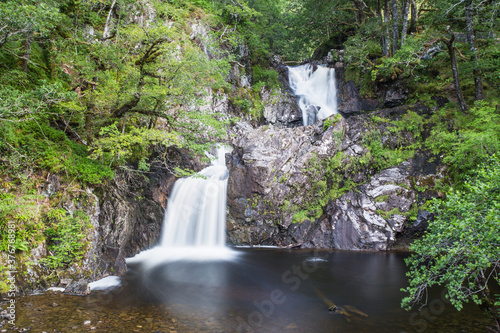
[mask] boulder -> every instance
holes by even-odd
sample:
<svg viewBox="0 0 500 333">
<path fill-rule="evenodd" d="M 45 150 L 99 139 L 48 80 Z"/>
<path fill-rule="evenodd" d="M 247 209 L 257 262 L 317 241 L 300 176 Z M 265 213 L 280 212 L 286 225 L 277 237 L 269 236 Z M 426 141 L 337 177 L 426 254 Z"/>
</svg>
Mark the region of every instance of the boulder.
<svg viewBox="0 0 500 333">
<path fill-rule="evenodd" d="M 261 90 L 260 95 L 261 99 L 264 104 L 263 111 L 263 116 L 268 123 L 278 127 L 295 127 L 302 126 L 302 113 L 296 102 L 296 98 L 282 89 L 271 90 L 264 88 Z"/>
</svg>

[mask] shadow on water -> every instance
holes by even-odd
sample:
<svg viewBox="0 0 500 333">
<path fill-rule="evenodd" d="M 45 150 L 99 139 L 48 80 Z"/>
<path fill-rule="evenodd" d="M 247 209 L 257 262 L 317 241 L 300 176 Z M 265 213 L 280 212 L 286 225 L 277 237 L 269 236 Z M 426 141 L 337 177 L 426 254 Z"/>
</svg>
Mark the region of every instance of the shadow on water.
<svg viewBox="0 0 500 333">
<path fill-rule="evenodd" d="M 237 249 L 237 259 L 212 261 L 178 260 L 145 265 L 137 262 L 131 265 L 129 272 L 123 279 L 123 286 L 111 291 L 94 293 L 86 298 L 57 295 L 33 296 L 19 299 L 17 329 L 29 326 L 36 332 L 47 331 L 76 332 L 92 330 L 99 332 L 361 332 L 484 332 L 486 326 L 492 324 L 478 308 L 470 305 L 460 312 L 453 309 L 437 291 L 430 296 L 429 305 L 421 311 L 406 312 L 399 307 L 403 293 L 399 290 L 406 285 L 404 254 L 266 249 Z M 92 324 L 83 325 L 86 320 Z"/>
</svg>

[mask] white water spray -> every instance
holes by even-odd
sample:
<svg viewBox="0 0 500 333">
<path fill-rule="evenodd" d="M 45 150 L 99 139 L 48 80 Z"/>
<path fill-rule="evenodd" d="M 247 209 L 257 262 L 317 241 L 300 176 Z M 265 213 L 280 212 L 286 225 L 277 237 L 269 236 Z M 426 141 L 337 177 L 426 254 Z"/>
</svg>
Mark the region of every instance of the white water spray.
<svg viewBox="0 0 500 333">
<path fill-rule="evenodd" d="M 290 86 L 298 98 L 298 103 L 303 115 L 303 126 L 314 124 L 319 119 L 324 119 L 337 112 L 337 93 L 335 75 L 335 69 L 322 66 L 315 67 L 310 64 L 293 67 L 288 67 L 289 73 L 289 82 Z"/>
</svg>

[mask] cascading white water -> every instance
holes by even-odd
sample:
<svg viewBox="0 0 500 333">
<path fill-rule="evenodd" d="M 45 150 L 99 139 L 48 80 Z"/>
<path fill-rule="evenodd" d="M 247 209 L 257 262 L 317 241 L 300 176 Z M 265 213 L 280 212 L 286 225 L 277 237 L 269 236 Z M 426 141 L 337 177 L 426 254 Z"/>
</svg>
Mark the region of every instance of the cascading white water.
<svg viewBox="0 0 500 333">
<path fill-rule="evenodd" d="M 289 82 L 290 86 L 298 98 L 298 103 L 303 115 L 303 126 L 314 124 L 319 119 L 324 119 L 333 114 L 337 114 L 337 93 L 335 75 L 335 69 L 322 66 L 315 67 L 311 63 L 294 67 L 288 67 L 289 73 Z"/>
<path fill-rule="evenodd" d="M 160 246 L 165 248 L 186 247 L 225 247 L 226 201 L 227 184 L 229 172 L 225 165 L 225 148 L 218 148 L 218 158 L 212 161 L 212 165 L 204 169 L 195 176 L 178 180 L 175 184 L 169 200 L 164 220 L 164 226 Z"/>
<path fill-rule="evenodd" d="M 142 252 L 134 257 L 126 260 L 128 264 L 139 263 L 150 267 L 173 260 L 227 260 L 232 258 L 237 254 L 225 246 L 226 208 L 227 185 L 229 172 L 225 164 L 226 147 L 219 147 L 217 151 L 217 158 L 212 161 L 211 166 L 204 169 L 194 176 L 177 180 L 169 199 L 163 223 L 163 229 L 159 245 L 151 250 Z"/>
</svg>

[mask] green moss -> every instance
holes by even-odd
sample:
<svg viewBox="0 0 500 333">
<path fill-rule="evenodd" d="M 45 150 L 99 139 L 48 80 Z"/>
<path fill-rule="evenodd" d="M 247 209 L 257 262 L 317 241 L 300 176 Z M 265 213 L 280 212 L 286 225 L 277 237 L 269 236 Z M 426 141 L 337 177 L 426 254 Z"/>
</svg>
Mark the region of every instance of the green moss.
<svg viewBox="0 0 500 333">
<path fill-rule="evenodd" d="M 89 237 L 93 230 L 89 217 L 84 213 L 83 208 L 70 213 L 64 209 L 60 208 L 63 203 L 70 201 L 80 207 L 91 207 L 94 203 L 93 198 L 78 190 L 78 184 L 72 185 L 72 191 L 66 192 L 63 188 L 68 188 L 69 184 L 61 184 L 61 190 L 49 200 L 42 196 L 35 193 L 32 189 L 44 184 L 45 178 L 36 178 L 28 181 L 18 180 L 14 183 L 2 180 L 3 190 L 0 194 L 0 235 L 7 235 L 9 226 L 15 224 L 15 241 L 11 242 L 8 237 L 2 237 L 0 245 L 2 252 L 12 254 L 15 250 L 16 268 L 19 272 L 18 278 L 28 283 L 27 287 L 36 287 L 36 285 L 45 284 L 68 274 L 67 268 L 79 263 L 87 250 Z M 28 269 L 35 272 L 40 268 L 30 260 L 31 251 L 42 244 L 48 251 L 48 255 L 40 259 L 44 266 L 45 272 L 36 272 L 42 279 L 34 282 L 28 274 Z M 0 293 L 7 284 L 5 271 L 0 271 Z M 1 263 L 7 266 L 3 258 Z"/>
<path fill-rule="evenodd" d="M 309 217 L 309 211 L 307 210 L 301 210 L 299 211 L 298 211 L 293 214 L 292 223 L 300 223 L 308 219 Z"/>
<path fill-rule="evenodd" d="M 377 210 L 376 213 L 386 220 L 390 219 L 392 216 L 397 215 L 401 215 L 407 217 L 410 221 L 414 221 L 416 220 L 419 209 L 419 207 L 415 204 L 413 204 L 407 212 L 401 212 L 399 208 L 397 207 L 396 207 L 389 211 L 385 211 L 380 209 Z"/>
<path fill-rule="evenodd" d="M 389 195 L 381 195 L 383 196 L 379 196 L 375 198 L 375 202 L 387 202 L 389 198 Z"/>
<path fill-rule="evenodd" d="M 323 129 L 326 131 L 329 128 L 336 125 L 342 118 L 343 117 L 339 114 L 336 114 L 332 117 L 330 117 L 324 121 L 323 125 Z"/>
</svg>

